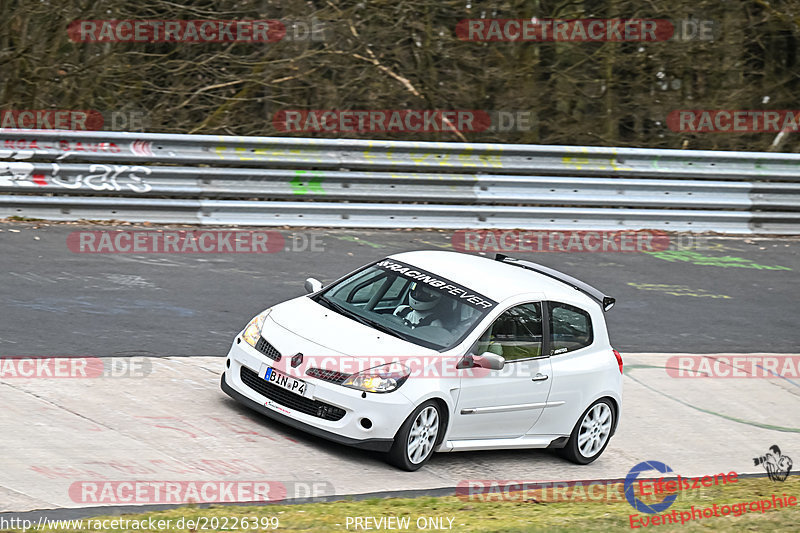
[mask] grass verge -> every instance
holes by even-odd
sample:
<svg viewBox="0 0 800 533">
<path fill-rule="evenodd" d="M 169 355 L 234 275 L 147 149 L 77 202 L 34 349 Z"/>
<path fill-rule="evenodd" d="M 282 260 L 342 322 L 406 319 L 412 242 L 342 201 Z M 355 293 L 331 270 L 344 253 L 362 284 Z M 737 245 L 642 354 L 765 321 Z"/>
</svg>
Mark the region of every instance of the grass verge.
<svg viewBox="0 0 800 533">
<path fill-rule="evenodd" d="M 424 497 L 409 499 L 388 498 L 293 505 L 270 505 L 246 506 L 224 505 L 202 508 L 191 505 L 163 511 L 83 519 L 82 524 L 66 523 L 38 531 L 79 532 L 138 531 L 185 532 L 236 530 L 327 532 L 366 531 L 426 531 L 483 532 L 580 531 L 584 533 L 631 530 L 630 514 L 638 514 L 640 521 L 655 516 L 637 513 L 625 499 L 618 484 L 596 497 L 599 492 L 576 487 L 559 495 L 551 492 L 511 493 L 512 499 L 503 499 L 500 494 L 492 493 L 475 498 L 459 497 Z M 800 505 L 768 510 L 751 509 L 750 502 L 757 500 L 772 500 L 773 496 L 800 497 L 800 478 L 791 475 L 785 482 L 774 482 L 764 478 L 739 479 L 736 483 L 684 491 L 670 508 L 660 515 L 677 513 L 678 523 L 637 528 L 643 530 L 664 532 L 681 531 L 797 531 L 800 520 Z M 747 503 L 747 512 L 740 515 L 716 516 L 680 523 L 681 511 L 728 506 Z M 408 518 L 408 528 L 402 522 L 364 523 L 363 517 L 386 518 Z M 362 517 L 361 528 L 354 520 Z M 246 528 L 241 521 L 244 517 L 248 523 Z M 160 526 L 150 527 L 162 519 Z"/>
</svg>

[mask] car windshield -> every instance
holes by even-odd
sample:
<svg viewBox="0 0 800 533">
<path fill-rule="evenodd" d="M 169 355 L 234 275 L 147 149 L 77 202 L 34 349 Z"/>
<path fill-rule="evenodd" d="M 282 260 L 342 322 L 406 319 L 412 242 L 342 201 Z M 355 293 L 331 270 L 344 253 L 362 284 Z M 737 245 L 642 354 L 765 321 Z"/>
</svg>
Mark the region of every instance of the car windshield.
<svg viewBox="0 0 800 533">
<path fill-rule="evenodd" d="M 314 297 L 315 301 L 343 315 L 386 333 L 419 345 L 441 351 L 449 349 L 459 343 L 496 304 L 493 300 L 443 277 L 392 259 L 386 259 L 359 271 L 333 285 Z"/>
</svg>

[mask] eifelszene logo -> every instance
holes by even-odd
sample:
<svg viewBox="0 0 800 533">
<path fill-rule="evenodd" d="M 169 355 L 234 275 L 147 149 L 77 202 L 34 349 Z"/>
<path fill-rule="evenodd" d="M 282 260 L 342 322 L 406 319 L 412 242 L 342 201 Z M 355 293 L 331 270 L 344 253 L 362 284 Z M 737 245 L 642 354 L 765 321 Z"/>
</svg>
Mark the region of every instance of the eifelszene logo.
<svg viewBox="0 0 800 533">
<path fill-rule="evenodd" d="M 674 493 L 666 496 L 661 502 L 650 504 L 644 502 L 636 496 L 634 489 L 637 478 L 643 472 L 655 470 L 663 474 L 674 471 L 667 465 L 658 461 L 646 461 L 638 464 L 631 469 L 625 478 L 624 487 L 625 497 L 632 507 L 638 511 L 650 514 L 656 514 L 668 509 L 675 501 L 678 496 Z"/>
<path fill-rule="evenodd" d="M 793 465 L 793 461 L 790 457 L 781 454 L 780 448 L 776 445 L 772 445 L 767 453 L 762 456 L 753 458 L 754 466 L 762 465 L 765 469 L 770 480 L 775 481 L 785 481 L 789 474 Z"/>
</svg>

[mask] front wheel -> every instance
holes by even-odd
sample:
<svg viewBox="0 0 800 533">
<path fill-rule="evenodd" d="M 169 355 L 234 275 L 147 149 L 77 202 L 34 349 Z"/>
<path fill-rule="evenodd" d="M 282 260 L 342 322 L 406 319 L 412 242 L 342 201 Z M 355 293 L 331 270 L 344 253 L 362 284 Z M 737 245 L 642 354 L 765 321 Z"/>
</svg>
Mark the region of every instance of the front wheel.
<svg viewBox="0 0 800 533">
<path fill-rule="evenodd" d="M 429 400 L 416 408 L 403 424 L 395 437 L 393 445 L 387 456 L 387 461 L 397 467 L 409 471 L 415 471 L 422 467 L 431 457 L 440 431 L 442 427 L 442 416 L 438 405 L 434 400 Z"/>
<path fill-rule="evenodd" d="M 571 433 L 570 438 L 566 446 L 559 451 L 561 455 L 572 462 L 583 465 L 591 463 L 600 456 L 608 444 L 614 424 L 614 410 L 609 400 L 601 399 L 595 402 L 584 412 Z"/>
</svg>

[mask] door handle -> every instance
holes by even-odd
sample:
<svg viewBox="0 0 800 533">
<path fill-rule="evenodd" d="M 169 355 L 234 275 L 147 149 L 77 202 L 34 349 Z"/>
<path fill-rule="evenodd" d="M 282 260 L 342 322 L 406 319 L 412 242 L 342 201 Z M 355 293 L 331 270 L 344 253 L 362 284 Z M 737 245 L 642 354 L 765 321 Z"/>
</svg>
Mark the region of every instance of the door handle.
<svg viewBox="0 0 800 533">
<path fill-rule="evenodd" d="M 549 377 L 548 375 L 544 375 L 540 373 L 537 373 L 532 379 L 532 381 L 544 381 L 548 379 Z"/>
</svg>

